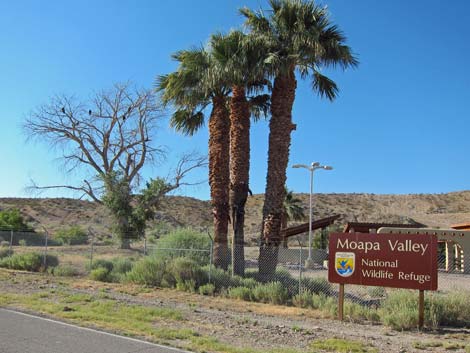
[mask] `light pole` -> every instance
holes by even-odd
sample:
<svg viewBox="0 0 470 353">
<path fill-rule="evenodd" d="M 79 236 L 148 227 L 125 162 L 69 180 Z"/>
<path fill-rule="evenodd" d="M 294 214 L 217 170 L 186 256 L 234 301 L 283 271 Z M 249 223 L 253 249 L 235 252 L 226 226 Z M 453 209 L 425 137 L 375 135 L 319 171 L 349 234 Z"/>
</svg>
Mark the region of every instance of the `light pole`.
<svg viewBox="0 0 470 353">
<path fill-rule="evenodd" d="M 313 162 L 309 165 L 301 164 L 296 164 L 291 167 L 294 168 L 304 168 L 310 171 L 310 184 L 309 207 L 309 221 L 308 244 L 308 258 L 306 261 L 306 266 L 309 267 L 313 264 L 312 253 L 312 227 L 313 217 L 312 206 L 313 184 L 313 177 L 314 171 L 318 169 L 330 170 L 334 169 L 330 166 L 324 166 L 317 162 Z"/>
</svg>

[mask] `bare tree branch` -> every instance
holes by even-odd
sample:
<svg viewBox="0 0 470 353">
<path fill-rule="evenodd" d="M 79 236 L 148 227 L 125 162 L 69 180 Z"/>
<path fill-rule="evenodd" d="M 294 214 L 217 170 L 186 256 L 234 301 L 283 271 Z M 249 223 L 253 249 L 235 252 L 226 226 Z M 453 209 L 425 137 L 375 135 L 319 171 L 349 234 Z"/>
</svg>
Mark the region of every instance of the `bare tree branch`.
<svg viewBox="0 0 470 353">
<path fill-rule="evenodd" d="M 80 167 L 90 175 L 90 179 L 78 185 L 33 186 L 38 189 L 64 188 L 83 192 L 95 201 L 100 199 L 98 191 L 102 183 L 102 178 L 111 173 L 119 173 L 128 181 L 129 185 L 135 185 L 141 177 L 140 173 L 146 162 L 154 162 L 156 158 L 164 154 L 164 149 L 153 145 L 151 133 L 162 116 L 162 110 L 156 103 L 156 99 L 151 90 L 135 89 L 128 83 L 114 85 L 110 90 L 95 93 L 88 101 L 79 101 L 74 96 L 59 95 L 52 97 L 49 102 L 35 109 L 25 120 L 24 129 L 29 139 L 35 139 L 45 141 L 60 150 L 62 160 L 66 166 L 65 170 L 69 173 Z"/>
</svg>

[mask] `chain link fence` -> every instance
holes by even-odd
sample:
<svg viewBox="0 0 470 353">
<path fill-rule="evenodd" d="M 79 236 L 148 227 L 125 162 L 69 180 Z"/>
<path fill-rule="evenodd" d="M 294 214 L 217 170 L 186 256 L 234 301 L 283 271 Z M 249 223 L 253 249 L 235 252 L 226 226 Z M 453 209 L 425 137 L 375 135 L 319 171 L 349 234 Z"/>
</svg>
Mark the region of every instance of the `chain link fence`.
<svg viewBox="0 0 470 353">
<path fill-rule="evenodd" d="M 11 256 L 16 253 L 35 252 L 42 254 L 45 260 L 47 255 L 57 256 L 60 265 L 73 267 L 79 273 L 86 274 L 94 261 L 101 259 L 129 258 L 136 261 L 144 255 L 168 259 L 183 257 L 191 258 L 198 264 L 207 268 L 209 277 L 209 282 L 226 293 L 235 287 L 252 287 L 261 283 L 275 283 L 286 291 L 291 299 L 304 294 L 314 294 L 333 299 L 338 297 L 338 285 L 328 283 L 328 254 L 326 249 L 313 249 L 309 260 L 308 256 L 309 252 L 304 239 L 289 242 L 289 248 L 281 247 L 269 254 L 272 258 L 265 259 L 265 263 L 276 269 L 260 267 L 260 246 L 244 246 L 242 255 L 233 251 L 233 256 L 241 258 L 245 269 L 237 276 L 230 264 L 225 272 L 219 268 L 220 263 L 233 263 L 229 243 L 224 254 L 229 257 L 222 260 L 216 251 L 210 235 L 201 234 L 209 239 L 202 247 L 180 247 L 168 246 L 163 243 L 150 243 L 144 239 L 134 240 L 130 249 L 117 249 L 116 244 L 106 244 L 96 241 L 94 232 L 89 229 L 86 243 L 78 245 L 59 245 L 46 231 L 39 233 L 28 231 L 0 231 L 0 242 L 5 256 Z M 470 294 L 470 273 L 465 273 L 465 260 L 458 246 L 445 248 L 440 245 L 438 257 L 439 262 L 438 289 L 440 293 L 462 292 Z M 391 288 L 345 285 L 345 300 L 368 307 L 377 307 L 395 289 Z"/>
</svg>

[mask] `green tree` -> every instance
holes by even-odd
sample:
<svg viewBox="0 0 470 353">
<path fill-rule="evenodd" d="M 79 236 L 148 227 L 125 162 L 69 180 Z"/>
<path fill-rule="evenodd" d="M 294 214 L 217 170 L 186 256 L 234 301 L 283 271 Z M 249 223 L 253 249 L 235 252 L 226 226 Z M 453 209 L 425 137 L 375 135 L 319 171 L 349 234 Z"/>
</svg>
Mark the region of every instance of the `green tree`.
<svg viewBox="0 0 470 353">
<path fill-rule="evenodd" d="M 286 186 L 286 195 L 283 204 L 283 210 L 281 224 L 281 229 L 287 228 L 288 222 L 291 221 L 300 221 L 305 219 L 305 213 L 304 208 L 302 204 L 302 200 L 295 197 L 292 190 L 288 190 Z M 284 247 L 287 247 L 287 237 L 284 240 Z"/>
<path fill-rule="evenodd" d="M 19 209 L 13 208 L 15 209 L 8 209 L 0 211 L 0 229 L 9 230 L 17 230 L 15 231 L 23 230 L 27 230 L 31 228 L 25 223 L 24 219 L 21 214 Z"/>
<path fill-rule="evenodd" d="M 246 19 L 245 25 L 250 28 L 253 34 L 264 39 L 268 47 L 265 63 L 268 72 L 274 79 L 271 101 L 271 112 L 269 140 L 267 180 L 263 213 L 263 227 L 260 246 L 259 269 L 261 276 L 270 277 L 275 272 L 279 244 L 283 202 L 285 198 L 286 169 L 288 164 L 291 133 L 297 127 L 292 121 L 292 111 L 297 83 L 295 74 L 296 69 L 302 78 L 310 77 L 312 81 L 312 89 L 322 97 L 334 100 L 338 92 L 338 87 L 333 81 L 321 73 L 321 67 L 354 67 L 358 63 L 350 48 L 344 44 L 346 39 L 343 33 L 330 20 L 327 8 L 316 5 L 314 1 L 292 0 L 270 0 L 270 12 L 267 17 L 263 11 L 255 12 L 245 7 L 239 11 Z"/>
<path fill-rule="evenodd" d="M 223 69 L 209 51 L 202 48 L 177 52 L 173 57 L 179 65 L 175 72 L 158 77 L 156 90 L 161 92 L 163 104 L 172 104 L 176 110 L 172 115 L 170 125 L 177 130 L 188 135 L 192 135 L 204 125 L 206 108 L 211 106 L 209 121 L 209 180 L 214 227 L 214 262 L 216 266 L 226 269 L 228 265 L 229 254 L 227 242 L 229 215 L 229 141 L 230 125 L 228 103 L 228 98 L 231 90 L 229 85 L 225 80 Z"/>
</svg>

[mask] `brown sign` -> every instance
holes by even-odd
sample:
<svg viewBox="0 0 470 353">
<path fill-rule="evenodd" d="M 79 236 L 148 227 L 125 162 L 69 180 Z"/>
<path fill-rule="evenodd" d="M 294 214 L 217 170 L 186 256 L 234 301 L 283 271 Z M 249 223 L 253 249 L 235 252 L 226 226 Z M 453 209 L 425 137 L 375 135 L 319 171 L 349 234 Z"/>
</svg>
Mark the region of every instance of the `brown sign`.
<svg viewBox="0 0 470 353">
<path fill-rule="evenodd" d="M 336 233 L 330 235 L 329 244 L 329 266 L 328 277 L 329 281 L 335 283 L 402 288 L 425 290 L 437 290 L 437 237 L 433 235 L 413 234 L 392 234 Z"/>
</svg>

